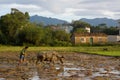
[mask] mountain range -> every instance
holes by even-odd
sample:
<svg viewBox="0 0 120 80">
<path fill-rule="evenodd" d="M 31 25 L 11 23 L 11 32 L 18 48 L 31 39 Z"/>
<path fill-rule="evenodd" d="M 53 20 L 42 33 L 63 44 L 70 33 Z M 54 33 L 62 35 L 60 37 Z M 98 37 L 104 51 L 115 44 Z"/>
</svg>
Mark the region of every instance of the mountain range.
<svg viewBox="0 0 120 80">
<path fill-rule="evenodd" d="M 84 18 L 80 19 L 80 20 L 88 23 L 94 26 L 96 26 L 100 24 L 104 24 L 103 23 L 110 27 L 111 26 L 118 26 L 119 24 L 118 25 L 118 20 L 111 19 L 107 18 L 99 18 L 89 19 Z"/>
<path fill-rule="evenodd" d="M 31 16 L 30 19 L 31 22 L 40 23 L 44 24 L 45 25 L 55 25 L 60 24 L 69 23 L 67 21 L 58 19 L 57 18 L 53 18 L 49 17 L 50 18 L 41 16 L 35 15 L 33 16 Z"/>
<path fill-rule="evenodd" d="M 55 18 L 48 17 L 50 18 L 41 16 L 35 15 L 33 16 L 31 16 L 30 19 L 31 22 L 39 23 L 43 23 L 45 25 L 55 25 L 59 24 L 70 23 L 68 22 L 67 21 Z M 97 18 L 91 19 L 84 18 L 80 19 L 80 20 L 88 23 L 93 26 L 96 26 L 100 24 L 104 23 L 108 26 L 114 26 L 115 27 L 119 25 L 118 22 L 118 20 L 111 19 L 107 18 Z"/>
</svg>

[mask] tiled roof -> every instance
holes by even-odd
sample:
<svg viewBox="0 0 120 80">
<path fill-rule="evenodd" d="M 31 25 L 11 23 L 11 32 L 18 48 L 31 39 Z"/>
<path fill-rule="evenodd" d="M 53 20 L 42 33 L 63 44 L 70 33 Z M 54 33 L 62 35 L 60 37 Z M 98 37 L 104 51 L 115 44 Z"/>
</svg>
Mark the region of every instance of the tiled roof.
<svg viewBox="0 0 120 80">
<path fill-rule="evenodd" d="M 106 34 L 102 33 L 78 33 L 80 34 L 77 33 L 72 34 L 77 37 L 82 36 L 108 36 Z"/>
</svg>

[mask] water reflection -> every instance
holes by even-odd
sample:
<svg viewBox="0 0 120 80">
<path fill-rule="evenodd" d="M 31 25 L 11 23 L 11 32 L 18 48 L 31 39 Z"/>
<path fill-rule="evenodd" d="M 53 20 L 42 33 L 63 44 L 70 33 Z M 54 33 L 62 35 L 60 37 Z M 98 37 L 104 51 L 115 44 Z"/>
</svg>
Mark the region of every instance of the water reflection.
<svg viewBox="0 0 120 80">
<path fill-rule="evenodd" d="M 110 77 L 110 76 L 116 79 L 120 79 L 120 71 L 115 69 L 115 68 L 112 67 L 112 68 L 108 73 L 105 68 L 104 70 L 104 66 L 103 68 L 99 68 L 99 67 L 89 69 L 85 67 L 79 67 L 81 66 L 76 67 L 75 65 L 71 65 L 74 63 L 68 63 L 63 66 L 59 65 L 47 65 L 49 64 L 45 65 L 41 66 L 41 65 L 37 67 L 35 66 L 27 66 L 29 67 L 24 66 L 16 67 L 16 69 L 14 68 L 8 69 L 10 72 L 9 73 L 10 75 L 10 76 L 14 75 L 14 74 L 10 73 L 11 72 L 14 71 L 15 71 L 15 74 L 16 74 L 17 72 L 18 76 L 19 76 L 23 74 L 25 75 L 22 77 L 27 78 L 30 80 L 44 80 L 52 78 L 62 78 L 60 79 L 73 76 L 76 76 L 84 78 L 83 80 L 91 80 L 91 79 L 99 76 L 100 77 Z M 87 70 L 88 71 L 91 70 L 91 75 L 86 75 Z M 0 80 L 5 80 L 7 79 L 5 76 L 4 78 L 0 78 Z M 7 71 L 6 74 L 8 73 Z M 47 76 L 48 78 L 45 77 Z M 9 76 L 7 77 L 9 78 Z M 14 78 L 13 80 L 15 80 Z M 29 76 L 26 76 L 27 75 Z M 16 76 L 13 76 L 14 77 Z"/>
<path fill-rule="evenodd" d="M 39 76 L 38 75 L 36 71 L 34 75 L 31 79 L 30 77 L 30 80 L 40 80 Z"/>
<path fill-rule="evenodd" d="M 5 78 L 0 78 L 0 80 L 5 80 Z"/>
</svg>

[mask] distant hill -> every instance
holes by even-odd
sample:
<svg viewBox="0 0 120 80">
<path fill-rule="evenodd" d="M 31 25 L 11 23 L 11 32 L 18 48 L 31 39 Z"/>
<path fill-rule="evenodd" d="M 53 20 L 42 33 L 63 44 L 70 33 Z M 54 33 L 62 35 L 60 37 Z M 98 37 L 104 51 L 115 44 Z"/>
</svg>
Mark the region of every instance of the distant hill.
<svg viewBox="0 0 120 80">
<path fill-rule="evenodd" d="M 68 23 L 67 21 L 59 19 L 48 17 L 50 18 L 36 15 L 33 16 L 31 16 L 30 19 L 31 22 L 39 23 L 43 23 L 45 25 L 55 25 L 59 24 Z M 103 23 L 107 24 L 107 26 L 116 26 L 114 27 L 118 26 L 118 24 L 117 20 L 106 18 L 96 18 L 92 19 L 82 18 L 83 19 L 79 19 L 90 24 L 94 26 L 96 26 Z"/>
<path fill-rule="evenodd" d="M 91 19 L 81 18 L 83 19 L 79 19 L 90 24 L 94 26 L 98 26 L 96 25 L 103 23 L 107 24 L 107 26 L 118 26 L 118 24 L 117 20 L 105 18 L 99 18 Z"/>
<path fill-rule="evenodd" d="M 58 24 L 69 23 L 66 21 L 54 18 L 49 18 L 41 16 L 35 15 L 33 16 L 31 16 L 30 19 L 31 22 L 39 23 L 43 23 L 45 25 L 56 25 Z"/>
</svg>

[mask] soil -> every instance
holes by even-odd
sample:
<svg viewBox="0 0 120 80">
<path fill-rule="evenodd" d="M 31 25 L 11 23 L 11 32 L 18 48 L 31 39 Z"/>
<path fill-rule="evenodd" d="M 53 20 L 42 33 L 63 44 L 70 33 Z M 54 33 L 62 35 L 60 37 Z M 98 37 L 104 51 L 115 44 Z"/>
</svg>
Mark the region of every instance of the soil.
<svg viewBox="0 0 120 80">
<path fill-rule="evenodd" d="M 59 53 L 59 54 L 64 56 L 64 63 L 62 64 L 58 61 L 57 60 L 55 64 L 48 62 L 42 62 L 44 63 L 39 62 L 38 64 L 35 64 L 36 58 L 36 52 L 28 52 L 28 54 L 26 58 L 26 62 L 19 64 L 19 52 L 1 52 L 0 55 L 0 80 L 120 80 L 120 57 L 101 56 L 99 55 L 92 55 L 84 53 L 70 52 Z"/>
</svg>

